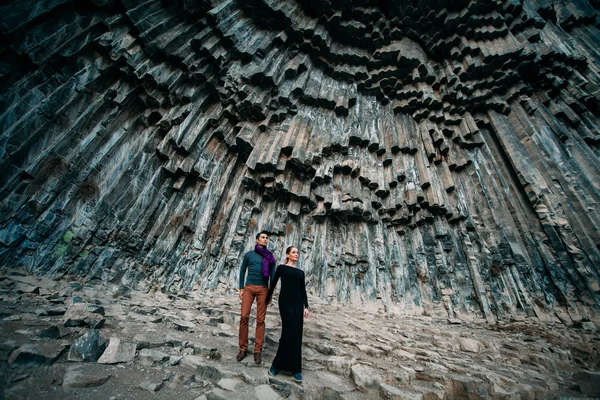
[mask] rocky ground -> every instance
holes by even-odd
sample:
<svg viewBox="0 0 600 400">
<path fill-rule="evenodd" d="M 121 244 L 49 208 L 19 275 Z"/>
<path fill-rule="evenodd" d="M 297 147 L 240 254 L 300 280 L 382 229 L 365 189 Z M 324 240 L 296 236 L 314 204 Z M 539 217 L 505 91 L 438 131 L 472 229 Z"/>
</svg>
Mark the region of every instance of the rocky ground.
<svg viewBox="0 0 600 400">
<path fill-rule="evenodd" d="M 256 365 L 250 356 L 240 363 L 236 361 L 239 300 L 235 291 L 225 288 L 209 295 L 193 292 L 186 298 L 168 296 L 160 292 L 138 293 L 115 286 L 98 286 L 32 277 L 17 271 L 3 270 L 0 277 L 0 399 L 140 399 L 277 399 L 281 398 L 334 399 L 519 399 L 590 398 L 599 394 L 600 336 L 593 320 L 568 327 L 559 322 L 542 322 L 532 319 L 515 320 L 491 325 L 476 319 L 449 320 L 431 317 L 390 315 L 380 310 L 365 311 L 324 304 L 317 299 L 311 299 L 311 313 L 305 323 L 303 357 L 303 384 L 295 384 L 288 375 L 268 376 L 267 371 L 276 350 L 281 325 L 276 303 L 268 309 L 267 336 L 262 365 Z"/>
</svg>

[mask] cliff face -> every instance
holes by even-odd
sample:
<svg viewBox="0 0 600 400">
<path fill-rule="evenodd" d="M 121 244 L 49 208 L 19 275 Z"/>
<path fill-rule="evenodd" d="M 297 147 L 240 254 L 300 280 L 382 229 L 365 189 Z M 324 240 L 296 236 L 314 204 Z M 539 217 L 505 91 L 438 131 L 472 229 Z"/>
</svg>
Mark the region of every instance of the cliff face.
<svg viewBox="0 0 600 400">
<path fill-rule="evenodd" d="M 0 88 L 0 266 L 18 266 L 37 273 L 119 283 L 142 290 L 155 286 L 172 293 L 236 283 L 241 255 L 252 246 L 255 234 L 263 228 L 271 233 L 271 246 L 279 258 L 287 245 L 298 245 L 312 294 L 344 303 L 384 303 L 389 309 L 457 315 L 476 314 L 493 319 L 520 313 L 580 320 L 600 304 L 600 218 L 596 208 L 600 198 L 600 42 L 598 0 L 414 1 L 258 0 L 233 1 L 30 0 L 9 2 L 0 9 L 1 48 Z"/>
</svg>

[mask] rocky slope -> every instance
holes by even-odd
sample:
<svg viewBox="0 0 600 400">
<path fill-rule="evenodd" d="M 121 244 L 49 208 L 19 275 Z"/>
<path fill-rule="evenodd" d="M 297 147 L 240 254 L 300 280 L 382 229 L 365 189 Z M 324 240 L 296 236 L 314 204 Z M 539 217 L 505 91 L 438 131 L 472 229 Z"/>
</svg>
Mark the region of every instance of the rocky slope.
<svg viewBox="0 0 600 400">
<path fill-rule="evenodd" d="M 392 314 L 382 309 L 369 311 L 330 305 L 311 295 L 311 312 L 305 322 L 303 353 L 303 384 L 295 384 L 288 375 L 268 376 L 267 370 L 275 354 L 280 332 L 280 321 L 276 305 L 268 309 L 266 346 L 263 352 L 264 365 L 256 365 L 250 356 L 240 363 L 235 360 L 240 306 L 236 293 L 221 283 L 210 296 L 197 290 L 184 297 L 152 292 L 145 294 L 131 293 L 116 285 L 101 286 L 36 278 L 14 271 L 4 271 L 0 279 L 0 399 L 78 399 L 82 398 L 127 399 L 153 398 L 158 399 L 368 399 L 556 399 L 600 396 L 598 382 L 600 363 L 600 338 L 593 322 L 588 322 L 568 327 L 560 323 L 542 323 L 536 318 L 519 318 L 491 325 L 481 319 L 448 320 L 432 317 Z"/>
</svg>

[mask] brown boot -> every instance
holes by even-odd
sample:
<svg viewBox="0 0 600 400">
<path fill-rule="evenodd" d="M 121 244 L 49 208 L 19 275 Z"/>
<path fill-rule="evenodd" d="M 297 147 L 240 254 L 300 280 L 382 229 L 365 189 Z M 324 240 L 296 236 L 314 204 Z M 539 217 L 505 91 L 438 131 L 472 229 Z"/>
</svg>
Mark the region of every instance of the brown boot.
<svg viewBox="0 0 600 400">
<path fill-rule="evenodd" d="M 243 360 L 246 356 L 247 355 L 247 351 L 243 350 L 240 350 L 240 351 L 236 357 L 236 358 L 238 362 Z"/>
<path fill-rule="evenodd" d="M 259 352 L 255 353 L 254 354 L 254 360 L 256 364 L 261 364 L 262 360 L 261 353 Z"/>
</svg>

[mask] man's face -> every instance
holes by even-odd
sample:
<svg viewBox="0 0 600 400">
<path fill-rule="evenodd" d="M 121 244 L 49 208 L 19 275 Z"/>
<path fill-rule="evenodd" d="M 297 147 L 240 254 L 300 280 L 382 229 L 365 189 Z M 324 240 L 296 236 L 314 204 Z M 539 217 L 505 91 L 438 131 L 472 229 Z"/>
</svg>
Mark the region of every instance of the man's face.
<svg viewBox="0 0 600 400">
<path fill-rule="evenodd" d="M 256 238 L 256 243 L 260 246 L 266 247 L 269 239 L 268 240 L 268 236 L 265 234 L 260 234 L 259 238 L 257 240 Z"/>
</svg>

